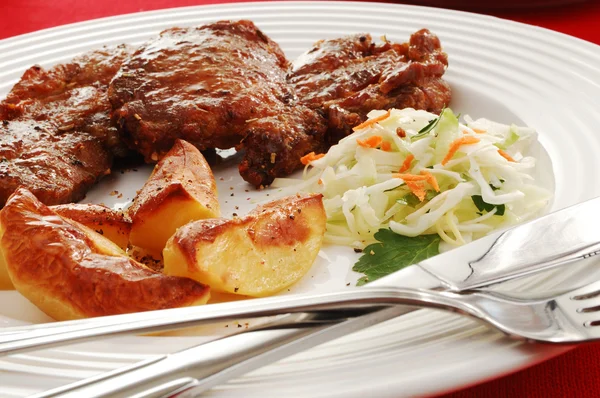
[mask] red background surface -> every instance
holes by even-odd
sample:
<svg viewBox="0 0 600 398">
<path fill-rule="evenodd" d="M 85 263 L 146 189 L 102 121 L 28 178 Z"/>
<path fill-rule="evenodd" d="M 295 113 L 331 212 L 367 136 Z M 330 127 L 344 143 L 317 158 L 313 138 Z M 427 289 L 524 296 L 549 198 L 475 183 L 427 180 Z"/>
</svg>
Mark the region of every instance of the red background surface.
<svg viewBox="0 0 600 398">
<path fill-rule="evenodd" d="M 591 344 L 571 351 L 558 357 L 527 369 L 466 389 L 443 395 L 437 398 L 510 397 L 551 398 L 566 397 L 600 397 L 600 344 Z M 0 39 L 60 25 L 108 16 L 173 7 L 230 2 L 230 0 L 137 0 L 133 1 L 99 0 L 24 0 L 18 1 L 0 0 Z M 600 20 L 600 2 L 595 0 L 580 2 L 564 0 L 508 0 L 502 1 L 450 0 L 416 0 L 412 3 L 430 4 L 465 9 L 539 26 L 561 32 L 600 44 L 600 29 L 597 25 Z M 540 7 L 544 2 L 563 3 L 563 5 L 550 7 Z M 523 8 L 526 3 L 539 5 L 537 7 Z M 513 8 L 505 8 L 510 4 Z"/>
</svg>

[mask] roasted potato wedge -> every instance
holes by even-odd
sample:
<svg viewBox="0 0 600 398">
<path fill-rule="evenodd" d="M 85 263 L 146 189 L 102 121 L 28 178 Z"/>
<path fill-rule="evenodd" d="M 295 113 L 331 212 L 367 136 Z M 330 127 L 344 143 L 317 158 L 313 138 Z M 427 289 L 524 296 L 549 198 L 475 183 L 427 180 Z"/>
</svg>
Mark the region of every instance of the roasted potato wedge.
<svg viewBox="0 0 600 398">
<path fill-rule="evenodd" d="M 190 144 L 182 140 L 177 140 L 172 148 L 155 167 L 150 177 L 135 199 L 127 212 L 132 221 L 132 227 L 130 235 L 130 244 L 146 249 L 152 253 L 160 254 L 170 236 L 175 232 L 177 228 L 191 221 L 209 218 L 219 217 L 220 213 L 215 180 L 210 168 L 200 151 Z"/>
<path fill-rule="evenodd" d="M 76 204 L 72 203 L 53 206 L 49 207 L 59 215 L 70 219 L 82 224 L 107 238 L 114 243 L 118 245 L 121 249 L 126 250 L 128 246 L 131 227 L 131 223 L 124 213 L 101 205 L 93 204 Z"/>
<path fill-rule="evenodd" d="M 202 304 L 206 303 L 209 298 L 209 287 L 187 278 L 168 276 L 151 270 L 130 258 L 113 242 L 79 223 L 62 217 L 40 202 L 26 189 L 18 189 L 9 199 L 0 214 L 0 225 L 2 233 L 0 243 L 10 278 L 18 291 L 47 314 L 57 320 L 66 320 Z"/>
<path fill-rule="evenodd" d="M 129 232 L 131 228 L 131 223 L 122 212 L 110 209 L 104 206 L 92 204 L 64 204 L 49 207 L 60 216 L 77 222 L 87 227 L 104 236 L 124 250 L 127 249 L 129 238 Z M 0 252 L 0 290 L 8 290 L 15 289 L 10 279 L 4 258 Z"/>
<path fill-rule="evenodd" d="M 321 247 L 325 231 L 326 217 L 321 194 L 310 195 L 286 197 L 258 207 L 245 218 L 225 219 L 221 218 L 197 221 L 181 227 L 168 242 L 163 252 L 165 274 L 189 277 L 210 286 L 214 291 L 232 293 L 250 296 L 267 296 L 282 290 L 300 279 L 311 267 Z"/>
</svg>

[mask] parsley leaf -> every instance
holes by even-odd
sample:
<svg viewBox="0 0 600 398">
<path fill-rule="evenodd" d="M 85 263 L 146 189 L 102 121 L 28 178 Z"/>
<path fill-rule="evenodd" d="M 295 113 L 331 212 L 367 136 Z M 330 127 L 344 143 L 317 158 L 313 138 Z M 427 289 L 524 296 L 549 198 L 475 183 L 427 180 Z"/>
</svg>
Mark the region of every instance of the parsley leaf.
<svg viewBox="0 0 600 398">
<path fill-rule="evenodd" d="M 405 267 L 439 254 L 439 249 L 440 237 L 436 234 L 413 237 L 408 237 L 399 235 L 388 229 L 381 229 L 373 236 L 380 242 L 369 245 L 363 250 L 363 254 L 353 268 L 354 271 L 363 273 L 366 275 L 358 280 L 357 285 L 360 286 L 390 274 Z"/>
<path fill-rule="evenodd" d="M 498 205 L 490 204 L 484 201 L 481 195 L 473 195 L 471 197 L 475 205 L 481 213 L 482 212 L 484 211 L 489 212 L 496 208 L 496 213 L 494 214 L 500 216 L 504 215 L 505 211 L 505 206 L 504 204 Z"/>
</svg>

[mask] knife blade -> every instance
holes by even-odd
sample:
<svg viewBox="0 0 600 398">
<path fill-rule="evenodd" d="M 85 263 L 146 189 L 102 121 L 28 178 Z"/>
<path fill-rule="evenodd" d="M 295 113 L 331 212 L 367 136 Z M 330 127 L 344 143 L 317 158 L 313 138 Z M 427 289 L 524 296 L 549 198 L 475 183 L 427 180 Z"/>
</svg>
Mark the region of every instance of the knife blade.
<svg viewBox="0 0 600 398">
<path fill-rule="evenodd" d="M 453 250 L 445 255 L 437 256 L 421 262 L 418 266 L 435 276 L 449 289 L 455 291 L 480 288 L 548 270 L 555 267 L 595 256 L 600 252 L 600 198 L 595 198 L 549 214 L 507 230 L 489 235 L 463 247 Z"/>
</svg>

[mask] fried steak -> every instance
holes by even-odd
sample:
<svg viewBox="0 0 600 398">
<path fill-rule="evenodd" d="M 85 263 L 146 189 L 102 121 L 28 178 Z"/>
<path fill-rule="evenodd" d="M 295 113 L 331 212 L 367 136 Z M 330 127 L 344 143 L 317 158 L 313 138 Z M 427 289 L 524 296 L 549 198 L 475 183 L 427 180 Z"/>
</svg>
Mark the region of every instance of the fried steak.
<svg viewBox="0 0 600 398">
<path fill-rule="evenodd" d="M 148 162 L 157 161 L 170 149 L 177 138 L 184 139 L 202 150 L 210 148 L 255 147 L 260 154 L 260 164 L 250 164 L 244 159 L 240 168 L 243 178 L 258 186 L 273 179 L 271 175 L 287 175 L 295 169 L 301 156 L 324 142 L 325 124 L 321 116 L 311 109 L 299 104 L 293 89 L 286 80 L 289 64 L 279 46 L 265 35 L 250 21 L 222 21 L 195 28 L 174 28 L 163 31 L 159 36 L 143 44 L 122 67 L 110 85 L 109 97 L 115 110 L 113 116 L 123 139 L 129 146 L 142 154 Z"/>
<path fill-rule="evenodd" d="M 449 103 L 451 96 L 450 86 L 441 79 L 448 65 L 447 56 L 442 49 L 439 39 L 425 28 L 411 35 L 409 42 L 400 44 L 384 40 L 383 44 L 375 44 L 369 34 L 359 34 L 336 39 L 318 41 L 313 47 L 294 62 L 288 80 L 293 86 L 302 103 L 323 113 L 328 121 L 328 143 L 333 144 L 352 132 L 352 128 L 366 120 L 368 112 L 374 109 L 404 108 L 409 107 L 438 113 Z"/>
<path fill-rule="evenodd" d="M 113 154 L 124 154 L 116 129 L 110 126 L 111 107 L 107 95 L 108 84 L 130 51 L 123 45 L 91 52 L 75 58 L 69 63 L 58 65 L 48 70 L 35 65 L 27 70 L 0 105 L 0 208 L 20 185 L 33 192 L 43 203 L 50 205 L 71 202 L 82 199 L 89 188 L 102 176 L 110 172 Z"/>
</svg>

